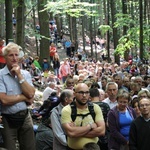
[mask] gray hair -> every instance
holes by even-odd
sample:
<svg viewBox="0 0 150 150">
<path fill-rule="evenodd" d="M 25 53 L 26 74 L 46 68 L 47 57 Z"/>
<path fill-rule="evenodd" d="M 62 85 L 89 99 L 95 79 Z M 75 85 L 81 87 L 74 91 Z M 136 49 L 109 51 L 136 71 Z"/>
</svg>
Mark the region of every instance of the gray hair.
<svg viewBox="0 0 150 150">
<path fill-rule="evenodd" d="M 67 89 L 65 89 L 61 92 L 60 97 L 60 101 L 61 103 L 65 102 L 65 99 L 66 97 L 69 98 L 73 95 L 73 90 Z"/>
<path fill-rule="evenodd" d="M 138 97 L 140 100 L 141 98 L 140 99 L 141 96 L 141 95 L 145 93 L 148 99 L 149 97 L 150 99 L 150 93 L 148 89 L 143 89 L 138 92 Z"/>
<path fill-rule="evenodd" d="M 20 46 L 12 42 L 11 42 L 9 43 L 2 49 L 2 53 L 4 57 L 9 53 L 9 51 L 13 50 L 17 50 L 19 55 L 20 47 Z"/>
<path fill-rule="evenodd" d="M 108 82 L 106 86 L 106 92 L 108 89 L 109 85 L 115 85 L 118 91 L 118 84 L 115 82 Z"/>
</svg>

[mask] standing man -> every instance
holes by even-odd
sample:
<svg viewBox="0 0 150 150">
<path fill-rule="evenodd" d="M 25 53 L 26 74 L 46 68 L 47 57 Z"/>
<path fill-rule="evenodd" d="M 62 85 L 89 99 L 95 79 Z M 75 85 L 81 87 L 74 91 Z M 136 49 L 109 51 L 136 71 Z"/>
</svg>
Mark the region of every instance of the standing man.
<svg viewBox="0 0 150 150">
<path fill-rule="evenodd" d="M 71 44 L 72 44 L 70 40 L 68 40 L 65 42 L 66 54 L 69 58 L 71 55 Z"/>
<path fill-rule="evenodd" d="M 101 81 L 102 88 L 105 92 L 106 89 L 106 87 L 108 80 L 108 78 L 106 76 L 102 76 Z"/>
<path fill-rule="evenodd" d="M 93 119 L 89 109 L 89 105 L 88 100 L 89 102 L 89 87 L 84 83 L 80 83 L 76 85 L 74 93 L 75 99 L 74 104 L 75 102 L 76 110 L 76 117 L 74 121 L 73 120 L 71 116 L 72 116 L 72 109 L 71 105 L 69 105 L 65 106 L 62 110 L 62 114 L 61 118 L 62 124 L 63 127 L 66 132 L 67 136 L 68 150 L 74 150 L 83 149 L 83 146 L 88 143 L 91 142 L 97 143 L 98 141 L 98 137 L 101 136 L 105 134 L 105 123 L 103 117 L 102 112 L 100 108 L 97 104 L 93 104 L 93 109 L 95 113 L 95 118 Z"/>
<path fill-rule="evenodd" d="M 118 91 L 118 87 L 117 83 L 113 82 L 108 82 L 106 86 L 106 93 L 108 94 L 108 98 L 104 99 L 103 102 L 107 103 L 110 107 L 110 109 L 117 105 L 117 101 L 116 98 Z"/>
<path fill-rule="evenodd" d="M 128 92 L 128 90 L 123 84 L 123 76 L 122 78 L 121 74 L 117 74 L 117 73 L 113 75 L 113 79 L 115 83 L 116 82 L 118 85 L 118 90 L 124 90 Z"/>
<path fill-rule="evenodd" d="M 65 106 L 71 103 L 73 100 L 74 94 L 73 96 L 73 91 L 69 89 L 64 89 L 66 90 L 63 90 L 60 96 L 60 104 L 54 108 L 53 107 L 52 112 L 50 116 L 51 118 L 51 124 L 53 132 L 54 137 L 53 138 L 53 150 L 67 150 L 67 144 L 66 135 L 61 125 L 61 112 L 64 106 Z"/>
<path fill-rule="evenodd" d="M 2 105 L 2 123 L 5 127 L 1 130 L 4 141 L 4 145 L 6 149 L 11 150 L 16 150 L 16 138 L 19 142 L 19 146 L 21 150 L 35 150 L 35 140 L 34 136 L 32 120 L 28 110 L 27 105 L 32 103 L 34 98 L 35 90 L 32 84 L 31 75 L 27 71 L 20 69 L 18 62 L 19 62 L 19 47 L 17 44 L 13 43 L 9 43 L 6 47 L 3 48 L 3 55 L 6 61 L 6 66 L 2 69 L 0 71 L 0 98 Z"/>
<path fill-rule="evenodd" d="M 91 88 L 90 91 L 90 96 L 91 102 L 95 103 L 95 104 L 99 105 L 100 109 L 101 108 L 103 115 L 105 123 L 106 126 L 107 122 L 107 115 L 110 109 L 109 105 L 107 103 L 100 101 L 100 94 L 98 89 L 96 88 Z M 99 145 L 102 150 L 108 150 L 108 136 L 107 125 L 106 127 L 106 131 L 105 136 L 103 136 L 99 137 L 99 143 L 98 143 Z"/>
<path fill-rule="evenodd" d="M 133 121 L 130 128 L 129 141 L 129 149 L 132 150 L 149 150 L 150 148 L 149 144 L 150 142 L 150 99 L 148 98 L 141 98 L 143 99 L 139 99 L 139 107 L 141 114 L 141 116 L 140 116 Z"/>
</svg>

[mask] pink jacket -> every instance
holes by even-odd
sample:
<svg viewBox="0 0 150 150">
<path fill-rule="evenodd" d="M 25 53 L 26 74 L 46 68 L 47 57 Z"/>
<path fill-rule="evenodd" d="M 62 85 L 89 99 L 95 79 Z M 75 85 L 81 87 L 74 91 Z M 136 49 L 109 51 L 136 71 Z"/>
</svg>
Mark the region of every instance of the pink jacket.
<svg viewBox="0 0 150 150">
<path fill-rule="evenodd" d="M 69 64 L 64 64 L 64 63 L 60 66 L 59 70 L 59 74 L 61 77 L 66 76 L 71 73 L 70 66 Z"/>
</svg>

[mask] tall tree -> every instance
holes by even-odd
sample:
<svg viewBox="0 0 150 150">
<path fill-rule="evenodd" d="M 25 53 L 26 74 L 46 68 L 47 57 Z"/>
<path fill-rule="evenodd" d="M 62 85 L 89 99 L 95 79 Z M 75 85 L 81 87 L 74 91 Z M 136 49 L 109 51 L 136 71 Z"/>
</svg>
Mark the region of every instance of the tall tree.
<svg viewBox="0 0 150 150">
<path fill-rule="evenodd" d="M 38 30 L 36 30 L 35 26 L 36 28 L 36 22 L 35 11 L 36 9 L 34 8 L 38 8 L 36 6 L 38 5 L 33 3 L 35 2 L 32 0 L 32 5 L 33 19 L 33 29 L 35 34 L 35 38 L 36 50 L 37 56 L 39 52 L 38 39 L 36 33 L 39 33 Z"/>
<path fill-rule="evenodd" d="M 5 0 L 5 7 L 6 21 L 6 44 L 11 41 L 13 41 L 13 35 L 12 20 L 12 11 L 13 13 L 12 4 L 12 0 Z"/>
<path fill-rule="evenodd" d="M 25 15 L 24 17 L 25 11 L 25 5 L 24 0 L 18 0 L 17 9 L 17 21 L 16 32 L 17 30 L 16 35 L 16 43 L 22 47 L 24 48 L 24 35 L 25 21 Z"/>
<path fill-rule="evenodd" d="M 139 39 L 140 47 L 140 58 L 143 62 L 143 5 L 142 0 L 139 0 L 139 9 L 140 13 L 139 18 L 140 23 L 139 21 L 140 27 L 140 35 Z"/>
<path fill-rule="evenodd" d="M 73 37 L 72 42 L 76 43 L 75 44 L 75 49 L 79 48 L 78 47 L 78 40 L 77 42 L 78 36 L 77 23 L 77 18 L 75 17 L 73 17 L 73 24 L 71 25 L 73 25 L 72 29 L 73 27 L 73 31 L 72 34 L 73 32 Z"/>
<path fill-rule="evenodd" d="M 5 23 L 4 10 L 4 2 L 3 2 L 1 3 L 0 4 L 0 15 L 1 13 L 0 18 L 0 37 L 4 37 L 5 33 L 5 25 L 4 21 Z"/>
<path fill-rule="evenodd" d="M 39 18 L 40 32 L 41 37 L 40 44 L 40 63 L 43 59 L 44 58 L 48 58 L 49 61 L 49 18 L 48 14 L 46 10 L 42 11 L 44 9 L 44 5 L 45 5 L 47 1 L 45 0 L 38 0 L 38 14 Z"/>
<path fill-rule="evenodd" d="M 108 62 L 110 62 L 110 33 L 108 29 L 107 34 L 107 39 L 106 37 L 107 41 L 107 52 L 108 58 Z M 110 0 L 107 0 L 107 24 L 109 27 L 110 23 L 110 5 L 108 4 L 110 4 L 109 1 Z"/>
<path fill-rule="evenodd" d="M 90 43 L 91 53 L 91 57 L 95 56 L 94 55 L 93 48 L 93 37 L 94 39 L 93 34 L 94 36 L 93 31 L 93 22 L 92 24 L 93 20 L 93 16 L 91 16 L 90 19 L 89 32 L 90 30 Z M 90 0 L 90 3 L 93 3 L 93 0 Z M 92 9 L 91 7 L 91 13 L 92 11 L 93 7 Z"/>
<path fill-rule="evenodd" d="M 127 15 L 127 0 L 122 0 L 122 10 L 123 16 L 126 15 Z M 129 55 L 129 50 L 126 50 L 124 54 L 124 58 L 127 62 L 128 61 Z M 123 27 L 123 36 L 127 34 L 127 27 L 125 24 Z"/>
<path fill-rule="evenodd" d="M 118 32 L 116 27 L 114 27 L 114 23 L 116 22 L 116 16 L 115 18 L 116 12 L 115 0 L 110 0 L 111 14 L 112 21 L 113 35 L 114 49 L 115 50 L 118 44 Z M 119 55 L 115 53 L 115 62 L 118 64 L 120 64 L 120 60 Z"/>
<path fill-rule="evenodd" d="M 83 45 L 83 49 L 85 52 L 85 44 L 86 46 L 85 39 L 85 17 L 83 16 L 81 17 L 82 23 L 82 35 Z"/>
</svg>

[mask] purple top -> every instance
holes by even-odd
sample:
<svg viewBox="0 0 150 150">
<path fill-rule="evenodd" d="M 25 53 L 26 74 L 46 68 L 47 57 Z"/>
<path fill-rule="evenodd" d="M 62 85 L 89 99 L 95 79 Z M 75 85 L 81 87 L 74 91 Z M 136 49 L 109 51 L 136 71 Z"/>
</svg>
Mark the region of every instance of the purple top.
<svg viewBox="0 0 150 150">
<path fill-rule="evenodd" d="M 127 140 L 126 139 L 120 132 L 119 116 L 119 112 L 117 108 L 117 106 L 114 107 L 109 111 L 108 116 L 108 122 L 110 133 L 110 137 L 108 143 L 109 150 L 110 149 L 120 149 L 120 145 L 125 145 L 127 144 Z M 133 121 L 136 117 L 136 115 L 133 109 L 134 108 L 128 107 L 127 108 L 127 109 L 129 113 L 133 119 Z"/>
</svg>

